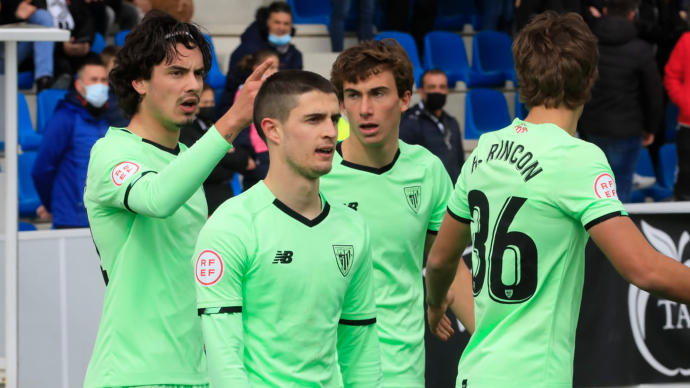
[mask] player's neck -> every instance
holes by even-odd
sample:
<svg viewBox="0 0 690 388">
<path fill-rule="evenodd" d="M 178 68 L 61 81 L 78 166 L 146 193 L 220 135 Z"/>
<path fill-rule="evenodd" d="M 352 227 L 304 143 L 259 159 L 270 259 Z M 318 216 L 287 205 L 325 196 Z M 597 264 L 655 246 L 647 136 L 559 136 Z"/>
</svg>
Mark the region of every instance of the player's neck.
<svg viewBox="0 0 690 388">
<path fill-rule="evenodd" d="M 264 182 L 269 189 L 277 199 L 299 214 L 310 220 L 320 216 L 322 209 L 322 205 L 319 193 L 319 179 L 309 179 L 299 174 L 287 172 L 284 168 L 274 168 L 272 162 Z"/>
<path fill-rule="evenodd" d="M 179 129 L 176 130 L 165 128 L 162 123 L 143 111 L 138 111 L 132 118 L 127 128 L 133 133 L 145 139 L 168 148 L 175 149 L 179 140 Z"/>
<path fill-rule="evenodd" d="M 365 145 L 352 135 L 343 141 L 341 146 L 342 156 L 345 161 L 359 165 L 375 168 L 381 168 L 392 163 L 398 150 L 398 140 L 396 136 L 378 145 Z"/>
<path fill-rule="evenodd" d="M 529 113 L 523 121 L 534 124 L 541 124 L 548 123 L 556 125 L 571 135 L 574 136 L 577 129 L 577 124 L 582 111 L 581 107 L 577 108 L 574 110 L 563 107 L 555 108 L 547 108 L 543 106 L 536 106 L 531 108 Z"/>
</svg>

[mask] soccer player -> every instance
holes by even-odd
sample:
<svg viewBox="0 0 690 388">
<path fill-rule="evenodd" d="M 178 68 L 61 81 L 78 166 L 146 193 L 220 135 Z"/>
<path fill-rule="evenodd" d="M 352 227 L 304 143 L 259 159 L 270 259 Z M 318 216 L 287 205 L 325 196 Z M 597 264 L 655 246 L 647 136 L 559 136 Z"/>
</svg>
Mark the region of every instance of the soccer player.
<svg viewBox="0 0 690 388">
<path fill-rule="evenodd" d="M 351 135 L 337 146 L 332 171 L 321 179 L 323 191 L 335 202 L 343 203 L 362 214 L 371 231 L 371 244 L 377 312 L 377 325 L 382 364 L 384 387 L 424 387 L 425 368 L 422 268 L 425 247 L 429 247 L 441 223 L 452 187 L 450 179 L 441 161 L 423 147 L 399 142 L 399 124 L 402 112 L 408 109 L 413 81 L 412 65 L 401 46 L 393 40 L 381 41 L 367 41 L 344 51 L 337 57 L 332 69 L 332 79 L 351 128 Z"/>
<path fill-rule="evenodd" d="M 85 387 L 137 386 L 165 384 L 195 386 L 208 383 L 200 324 L 196 315 L 193 278 L 189 274 L 188 268 L 197 235 L 207 217 L 207 207 L 201 185 L 216 164 L 229 150 L 231 140 L 251 121 L 253 100 L 269 62 L 255 71 L 231 109 L 189 149 L 178 143 L 179 128 L 194 119 L 205 75 L 211 65 L 211 53 L 204 37 L 195 25 L 178 22 L 167 14 L 152 12 L 129 35 L 118 56 L 110 77 L 124 112 L 132 118 L 128 128 L 111 128 L 92 148 L 88 169 L 84 199 L 93 238 L 100 256 L 106 288 L 102 319 L 84 383 Z"/>
<path fill-rule="evenodd" d="M 225 202 L 211 217 L 200 233 L 194 258 L 197 300 L 208 360 L 210 383 L 216 387 L 339 387 L 338 363 L 345 387 L 379 387 L 381 377 L 368 229 L 360 215 L 319 192 L 319 177 L 330 171 L 337 137 L 336 124 L 340 115 L 336 93 L 329 81 L 314 73 L 298 70 L 286 70 L 270 76 L 259 91 L 255 101 L 254 124 L 269 148 L 270 166 L 266 178 L 244 193 Z"/>
<path fill-rule="evenodd" d="M 524 121 L 517 119 L 506 128 L 482 135 L 476 148 L 464 166 L 427 262 L 427 296 L 429 325 L 433 330 L 445 310 L 448 287 L 453 279 L 459 255 L 471 239 L 473 244 L 471 287 L 474 295 L 475 331 L 460 360 L 457 387 L 572 387 L 575 337 L 584 276 L 584 247 L 590 236 L 624 278 L 642 289 L 685 303 L 690 302 L 690 269 L 654 250 L 631 221 L 617 197 L 614 178 L 605 156 L 597 146 L 574 137 L 577 122 L 597 74 L 598 53 L 596 39 L 579 15 L 572 13 L 561 15 L 550 12 L 536 16 L 517 36 L 513 48 L 521 99 L 531 110 Z M 472 320 L 472 307 L 464 311 L 465 319 Z M 469 292 L 454 297 L 473 297 Z"/>
</svg>

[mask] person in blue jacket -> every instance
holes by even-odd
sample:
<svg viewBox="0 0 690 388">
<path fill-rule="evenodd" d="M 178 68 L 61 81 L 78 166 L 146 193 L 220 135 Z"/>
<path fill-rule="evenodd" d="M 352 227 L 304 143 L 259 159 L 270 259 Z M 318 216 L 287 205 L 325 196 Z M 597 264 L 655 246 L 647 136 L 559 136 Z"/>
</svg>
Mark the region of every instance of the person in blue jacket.
<svg viewBox="0 0 690 388">
<path fill-rule="evenodd" d="M 47 212 L 52 214 L 53 225 L 54 229 L 89 227 L 83 200 L 83 195 L 90 152 L 95 142 L 106 133 L 109 124 L 106 118 L 108 94 L 108 82 L 106 68 L 97 55 L 89 57 L 78 71 L 74 86 L 58 104 L 53 115 L 47 122 L 42 140 L 32 172 L 32 178 L 42 204 L 36 213 L 40 216 Z"/>
</svg>

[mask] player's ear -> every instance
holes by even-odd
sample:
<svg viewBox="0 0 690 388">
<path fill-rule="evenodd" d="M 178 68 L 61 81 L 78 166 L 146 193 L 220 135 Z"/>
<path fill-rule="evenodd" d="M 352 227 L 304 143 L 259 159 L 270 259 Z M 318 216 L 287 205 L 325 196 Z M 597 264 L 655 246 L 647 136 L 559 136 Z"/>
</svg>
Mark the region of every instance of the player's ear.
<svg viewBox="0 0 690 388">
<path fill-rule="evenodd" d="M 407 89 L 400 98 L 401 106 L 401 112 L 402 112 L 406 111 L 409 107 L 411 98 L 411 92 Z"/>
<path fill-rule="evenodd" d="M 146 81 L 142 79 L 136 79 L 131 82 L 131 84 L 133 88 L 137 93 L 141 95 L 145 95 L 146 93 Z"/>
<path fill-rule="evenodd" d="M 261 120 L 261 128 L 266 138 L 266 142 L 270 141 L 277 144 L 280 144 L 281 136 L 279 129 L 280 125 L 276 119 L 266 117 Z"/>
</svg>

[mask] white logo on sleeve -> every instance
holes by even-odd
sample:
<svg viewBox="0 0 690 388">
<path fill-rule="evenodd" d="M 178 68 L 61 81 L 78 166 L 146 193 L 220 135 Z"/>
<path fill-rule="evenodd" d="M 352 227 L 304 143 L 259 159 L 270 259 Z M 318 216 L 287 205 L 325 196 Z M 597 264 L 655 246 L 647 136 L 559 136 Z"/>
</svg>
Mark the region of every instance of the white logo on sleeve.
<svg viewBox="0 0 690 388">
<path fill-rule="evenodd" d="M 598 199 L 599 198 L 612 198 L 617 199 L 616 185 L 614 179 L 610 174 L 606 173 L 600 173 L 596 178 L 594 182 L 594 191 Z"/>
<path fill-rule="evenodd" d="M 223 263 L 218 253 L 211 250 L 203 250 L 199 256 L 196 262 L 195 268 L 196 278 L 199 283 L 204 286 L 210 286 L 215 284 L 222 278 L 223 272 Z"/>
<path fill-rule="evenodd" d="M 140 167 L 137 163 L 130 161 L 125 161 L 116 165 L 113 169 L 111 173 L 111 177 L 113 182 L 116 186 L 119 186 L 130 177 L 139 171 Z"/>
</svg>

